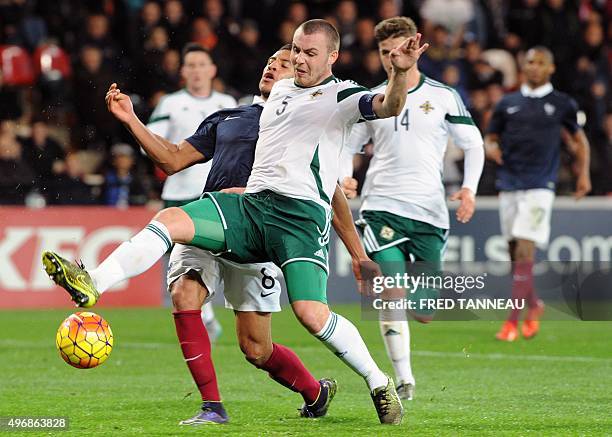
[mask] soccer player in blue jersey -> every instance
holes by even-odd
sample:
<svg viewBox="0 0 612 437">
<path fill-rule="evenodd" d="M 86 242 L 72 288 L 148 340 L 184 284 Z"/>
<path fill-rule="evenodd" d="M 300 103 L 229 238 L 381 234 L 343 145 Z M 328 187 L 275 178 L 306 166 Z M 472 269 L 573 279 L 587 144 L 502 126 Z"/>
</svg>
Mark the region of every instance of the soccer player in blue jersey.
<svg viewBox="0 0 612 437">
<path fill-rule="evenodd" d="M 519 92 L 508 94 L 496 105 L 485 139 L 487 157 L 498 164 L 496 185 L 499 191 L 501 231 L 509 242 L 510 257 L 513 263 L 512 298 L 527 300 L 528 311 L 521 327 L 522 336 L 527 339 L 533 338 L 539 331 L 539 319 L 545 307 L 535 292 L 532 272 L 536 247 L 545 247 L 548 243 L 550 232 L 550 223 L 559 163 L 562 129 L 567 130 L 575 144 L 575 154 L 577 173 L 575 197 L 580 199 L 591 190 L 589 170 L 589 146 L 587 138 L 577 122 L 577 104 L 571 97 L 553 89 L 550 79 L 555 70 L 553 55 L 546 47 L 536 46 L 527 52 L 523 67 L 525 81 Z M 511 311 L 507 320 L 496 335 L 497 340 L 512 341 L 518 339 L 518 319 L 521 311 L 517 309 Z"/>
</svg>

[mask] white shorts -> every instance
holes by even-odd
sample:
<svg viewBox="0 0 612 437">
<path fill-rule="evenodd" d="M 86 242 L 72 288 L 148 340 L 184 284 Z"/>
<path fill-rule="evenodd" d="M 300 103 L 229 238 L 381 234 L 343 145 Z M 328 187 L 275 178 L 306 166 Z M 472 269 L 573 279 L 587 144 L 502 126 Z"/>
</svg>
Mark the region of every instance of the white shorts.
<svg viewBox="0 0 612 437">
<path fill-rule="evenodd" d="M 238 311 L 277 312 L 281 311 L 280 302 L 281 286 L 279 280 L 281 276 L 280 270 L 272 262 L 266 263 L 238 264 L 213 255 L 209 252 L 195 247 L 179 244 L 175 244 L 170 256 L 167 277 L 168 287 L 181 276 L 190 271 L 198 272 L 209 292 L 205 301 L 209 301 L 218 291 L 224 293 L 226 307 Z"/>
<path fill-rule="evenodd" d="M 555 193 L 548 189 L 528 189 L 530 190 L 507 191 L 503 191 L 499 193 L 500 207 L 500 221 L 502 234 L 507 240 L 522 239 L 533 241 L 539 248 L 545 248 L 548 244 L 551 227 L 551 214 Z"/>
</svg>

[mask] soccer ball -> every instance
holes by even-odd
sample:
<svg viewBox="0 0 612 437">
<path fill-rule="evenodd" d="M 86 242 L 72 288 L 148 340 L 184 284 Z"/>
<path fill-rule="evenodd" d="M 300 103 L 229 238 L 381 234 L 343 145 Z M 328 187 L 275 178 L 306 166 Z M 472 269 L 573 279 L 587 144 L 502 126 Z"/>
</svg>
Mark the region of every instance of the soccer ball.
<svg viewBox="0 0 612 437">
<path fill-rule="evenodd" d="M 100 316 L 92 312 L 79 312 L 71 315 L 63 321 L 58 329 L 56 336 L 56 344 L 61 356 L 65 362 L 74 367 L 82 369 L 89 368 L 93 368 L 103 363 L 111 353 L 113 345 L 113 337 L 111 329 L 108 323 Z"/>
</svg>

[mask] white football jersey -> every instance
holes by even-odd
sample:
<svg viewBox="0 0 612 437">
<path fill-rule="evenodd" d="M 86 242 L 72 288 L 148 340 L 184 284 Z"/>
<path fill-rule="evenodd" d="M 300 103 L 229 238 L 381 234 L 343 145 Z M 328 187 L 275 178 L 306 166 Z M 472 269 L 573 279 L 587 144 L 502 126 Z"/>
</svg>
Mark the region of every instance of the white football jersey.
<svg viewBox="0 0 612 437">
<path fill-rule="evenodd" d="M 205 118 L 221 109 L 236 107 L 236 100 L 229 95 L 212 91 L 208 97 L 199 97 L 191 95 L 185 88 L 176 92 L 162 97 L 150 118 L 147 127 L 154 133 L 176 144 L 189 137 L 194 133 Z M 202 192 L 213 161 L 194 165 L 170 176 L 165 181 L 162 193 L 162 199 L 172 201 L 188 200 L 198 198 Z"/>
<path fill-rule="evenodd" d="M 450 135 L 456 145 L 464 150 L 474 147 L 482 147 L 483 139 L 457 92 L 448 86 L 421 75 L 418 85 L 408 92 L 405 105 L 400 115 L 392 118 L 369 121 L 355 125 L 347 145 L 347 152 L 351 155 L 359 151 L 371 138 L 374 148 L 374 154 L 369 166 L 361 195 L 363 199 L 361 210 L 383 210 L 404 217 L 425 222 L 444 229 L 449 229 L 449 218 L 442 178 L 444 156 Z M 377 93 L 385 93 L 386 83 L 371 90 Z"/>
<path fill-rule="evenodd" d="M 251 193 L 269 190 L 289 197 L 314 201 L 329 210 L 332 197 L 337 183 L 339 158 L 343 146 L 348 138 L 352 126 L 362 115 L 359 108 L 361 96 L 372 94 L 369 90 L 350 81 L 343 81 L 331 76 L 319 85 L 306 88 L 296 85 L 293 79 L 280 80 L 274 86 L 264 108 L 260 120 L 259 138 L 257 143 L 252 171 L 245 192 Z"/>
</svg>

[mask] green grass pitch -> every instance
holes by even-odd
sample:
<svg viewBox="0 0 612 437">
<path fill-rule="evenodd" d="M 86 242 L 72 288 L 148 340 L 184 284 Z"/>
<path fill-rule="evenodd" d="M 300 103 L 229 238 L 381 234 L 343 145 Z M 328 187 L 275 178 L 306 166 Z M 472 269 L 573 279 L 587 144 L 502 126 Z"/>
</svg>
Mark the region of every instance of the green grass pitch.
<svg viewBox="0 0 612 437">
<path fill-rule="evenodd" d="M 194 428 L 177 427 L 178 421 L 192 416 L 199 407 L 199 396 L 181 356 L 169 309 L 97 309 L 109 321 L 115 336 L 115 348 L 108 361 L 97 369 L 81 370 L 70 368 L 60 358 L 54 344 L 55 331 L 69 311 L 0 311 L 0 416 L 69 416 L 70 434 L 91 435 L 175 435 L 195 433 L 249 435 L 486 435 L 612 435 L 612 323 L 544 322 L 542 332 L 535 340 L 504 344 L 492 340 L 499 322 L 437 322 L 427 325 L 411 324 L 413 344 L 413 366 L 417 380 L 416 400 L 405 403 L 406 415 L 400 428 L 379 425 L 365 384 L 321 344 L 310 336 L 298 325 L 290 311 L 273 316 L 274 339 L 293 348 L 317 377 L 328 376 L 338 379 L 339 390 L 326 418 L 315 420 L 299 419 L 296 414 L 302 398 L 277 384 L 244 360 L 236 344 L 231 313 L 219 308 L 217 312 L 225 331 L 213 353 L 221 389 L 231 421 L 229 425 Z M 335 306 L 335 310 L 356 322 L 376 361 L 387 371 L 391 371 L 375 322 L 361 322 L 357 306 Z"/>
</svg>

